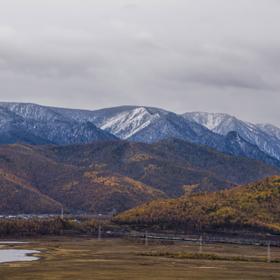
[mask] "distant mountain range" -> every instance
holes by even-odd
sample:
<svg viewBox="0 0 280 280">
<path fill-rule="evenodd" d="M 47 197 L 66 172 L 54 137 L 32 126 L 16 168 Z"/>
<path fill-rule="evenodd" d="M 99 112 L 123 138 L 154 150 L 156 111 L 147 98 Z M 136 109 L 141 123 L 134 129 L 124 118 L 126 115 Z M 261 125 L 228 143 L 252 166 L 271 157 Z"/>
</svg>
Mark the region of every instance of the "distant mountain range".
<svg viewBox="0 0 280 280">
<path fill-rule="evenodd" d="M 109 133 L 96 127 L 93 123 L 85 121 L 83 122 L 79 122 L 60 114 L 51 108 L 41 106 L 32 104 L 0 103 L 0 143 L 7 144 L 19 142 L 33 144 L 62 144 L 85 143 L 102 140 L 103 141 L 117 139 L 116 137 Z"/>
<path fill-rule="evenodd" d="M 187 113 L 183 115 L 185 119 L 196 122 L 202 125 L 212 131 L 221 135 L 227 136 L 226 135 L 234 130 L 241 137 L 245 140 L 254 145 L 258 146 L 260 150 L 273 157 L 280 160 L 280 129 L 272 125 L 266 124 L 254 124 L 247 122 L 242 121 L 232 116 L 226 114 L 212 113 L 207 113 L 196 112 L 192 113 Z"/>
<path fill-rule="evenodd" d="M 38 213 L 59 213 L 62 207 L 68 212 L 75 213 L 109 213 L 113 211 L 120 212 L 140 205 L 148 201 L 167 198 L 176 198 L 183 195 L 189 195 L 194 193 L 211 192 L 254 181 L 268 176 L 280 174 L 279 170 L 256 160 L 224 154 L 200 145 L 176 139 L 170 139 L 151 144 L 130 142 L 122 140 L 100 141 L 91 144 L 69 145 L 25 145 L 27 144 L 0 145 L 0 214 Z"/>
<path fill-rule="evenodd" d="M 271 125 L 252 124 L 239 120 L 234 117 L 225 114 L 191 113 L 180 115 L 160 109 L 147 107 L 126 106 L 104 109 L 94 111 L 69 109 L 40 106 L 35 104 L 13 103 L 0 103 L 0 143 L 9 144 L 18 142 L 32 144 L 72 144 L 91 143 L 97 141 L 107 141 L 119 139 L 135 142 L 152 143 L 167 139 L 178 139 L 197 144 L 205 145 L 225 153 L 259 160 L 273 166 L 280 167 L 280 129 Z"/>
</svg>

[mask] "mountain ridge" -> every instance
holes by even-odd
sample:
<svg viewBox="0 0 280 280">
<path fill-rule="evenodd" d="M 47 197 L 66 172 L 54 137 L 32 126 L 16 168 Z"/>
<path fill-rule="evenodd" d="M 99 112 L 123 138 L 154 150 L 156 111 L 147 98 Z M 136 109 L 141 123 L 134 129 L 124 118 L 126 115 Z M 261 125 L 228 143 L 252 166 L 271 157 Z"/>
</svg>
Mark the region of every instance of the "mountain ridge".
<svg viewBox="0 0 280 280">
<path fill-rule="evenodd" d="M 97 126 L 109 132 L 122 139 L 132 141 L 148 143 L 152 143 L 163 139 L 174 138 L 190 141 L 194 143 L 203 144 L 227 153 L 234 154 L 234 151 L 242 149 L 239 144 L 237 147 L 228 147 L 227 138 L 221 137 L 221 134 L 212 131 L 195 120 L 190 120 L 185 123 L 186 116 L 153 107 L 137 106 L 121 106 L 117 107 L 102 109 L 90 112 L 86 112 L 88 119 L 93 122 Z M 280 161 L 273 159 L 275 157 L 271 154 L 265 155 L 266 151 L 261 150 L 257 144 L 245 138 L 237 131 L 243 141 L 244 150 L 241 154 L 240 150 L 236 155 L 243 155 L 255 159 L 259 159 L 275 166 L 280 166 Z M 65 110 L 70 114 L 76 114 L 71 110 Z M 251 150 L 255 150 L 246 154 L 246 150 Z M 82 117 L 79 115 L 78 120 Z M 78 117 L 73 118 L 77 120 Z M 223 114 L 229 117 L 229 115 Z M 225 136 L 231 131 L 228 132 Z"/>
<path fill-rule="evenodd" d="M 28 103 L 25 104 L 21 103 L 0 103 L 0 113 L 6 112 L 6 118 L 2 118 L 1 123 L 0 121 L 1 134 L 3 134 L 1 143 L 6 144 L 10 144 L 20 142 L 34 144 L 64 144 L 87 143 L 100 140 L 105 141 L 107 140 L 118 139 L 114 136 L 96 127 L 93 123 L 87 122 L 75 122 L 57 112 L 49 107 Z"/>
<path fill-rule="evenodd" d="M 179 229 L 199 232 L 232 230 L 268 232 L 280 234 L 280 176 L 274 176 L 254 183 L 242 186 L 238 186 L 231 189 L 209 194 L 198 194 L 170 200 L 161 200 L 150 202 L 139 207 L 120 214 L 114 219 L 117 223 L 141 227 L 156 227 L 156 228 L 177 230 Z"/>
<path fill-rule="evenodd" d="M 135 207 L 148 201 L 171 197 L 178 197 L 185 194 L 214 191 L 232 187 L 240 183 L 251 182 L 267 176 L 280 174 L 280 170 L 276 169 L 261 162 L 241 157 L 237 157 L 220 153 L 210 148 L 176 139 L 171 139 L 152 144 L 138 143 L 118 140 L 75 145 L 46 145 L 36 146 L 19 144 L 7 145 L 0 145 L 0 192 L 2 199 L 0 205 L 0 212 L 5 214 L 34 213 L 59 213 L 62 205 L 67 213 L 109 213 L 113 211 L 119 212 Z"/>
<path fill-rule="evenodd" d="M 0 113 L 2 117 L 0 123 L 0 143 L 5 144 L 20 142 L 34 144 L 73 144 L 90 143 L 96 141 L 107 141 L 121 139 L 134 142 L 153 143 L 166 139 L 175 138 L 210 147 L 225 153 L 256 159 L 280 168 L 280 139 L 277 138 L 280 133 L 277 128 L 270 125 L 255 125 L 243 122 L 234 117 L 224 114 L 214 114 L 219 121 L 212 121 L 210 126 L 197 118 L 202 115 L 206 119 L 209 113 L 191 113 L 180 115 L 159 108 L 140 106 L 122 106 L 91 111 L 43 106 L 30 103 L 2 103 L 0 105 Z M 229 137 L 234 130 L 238 134 L 235 138 Z"/>
<path fill-rule="evenodd" d="M 279 160 L 280 158 L 280 129 L 275 126 L 268 124 L 255 124 L 248 122 L 243 121 L 235 117 L 228 114 L 213 113 L 199 112 L 184 113 L 183 116 L 184 118 L 195 121 L 206 127 L 212 131 L 221 135 L 227 135 L 230 131 L 235 131 L 244 139 L 252 144 L 259 146 L 260 150 L 275 158 Z"/>
</svg>

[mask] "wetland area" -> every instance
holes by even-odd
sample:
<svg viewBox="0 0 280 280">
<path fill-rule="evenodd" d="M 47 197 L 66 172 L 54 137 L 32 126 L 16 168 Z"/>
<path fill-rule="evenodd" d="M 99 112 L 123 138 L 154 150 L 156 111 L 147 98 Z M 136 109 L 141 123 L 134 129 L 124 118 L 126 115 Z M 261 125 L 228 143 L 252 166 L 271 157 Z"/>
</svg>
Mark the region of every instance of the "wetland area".
<svg viewBox="0 0 280 280">
<path fill-rule="evenodd" d="M 150 243 L 146 246 L 138 240 L 112 239 L 97 240 L 88 238 L 50 237 L 37 239 L 29 240 L 25 243 L 1 243 L 0 250 L 15 250 L 10 252 L 28 253 L 27 258 L 35 258 L 19 262 L 7 262 L 0 264 L 0 270 L 1 280 L 28 280 L 32 279 L 51 280 L 65 279 L 72 280 L 114 280 L 133 279 L 137 280 L 160 279 L 190 279 L 195 280 L 205 279 L 209 280 L 220 279 L 244 279 L 248 280 L 267 279 L 280 279 L 280 248 L 272 247 L 271 251 L 272 263 L 265 262 L 267 254 L 266 248 L 261 246 L 247 246 L 223 244 L 208 244 L 203 246 L 203 252 L 197 260 L 197 253 L 200 248 L 198 244 L 182 243 Z M 219 256 L 219 259 L 210 260 L 208 256 Z M 239 261 L 236 257 L 240 257 Z"/>
</svg>

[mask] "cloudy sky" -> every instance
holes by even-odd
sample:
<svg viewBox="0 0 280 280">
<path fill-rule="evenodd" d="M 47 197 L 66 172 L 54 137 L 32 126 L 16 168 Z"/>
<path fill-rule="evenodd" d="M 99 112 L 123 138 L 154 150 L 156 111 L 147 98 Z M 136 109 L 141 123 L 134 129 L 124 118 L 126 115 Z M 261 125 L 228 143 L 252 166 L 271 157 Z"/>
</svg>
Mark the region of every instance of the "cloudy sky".
<svg viewBox="0 0 280 280">
<path fill-rule="evenodd" d="M 178 112 L 195 111 L 226 112 L 253 122 L 269 122 L 280 126 L 280 38 L 279 34 L 280 18 L 280 0 L 81 0 L 0 0 L 0 100 L 5 101 L 36 102 L 40 104 L 79 108 L 93 109 L 128 104 L 160 107 Z"/>
</svg>

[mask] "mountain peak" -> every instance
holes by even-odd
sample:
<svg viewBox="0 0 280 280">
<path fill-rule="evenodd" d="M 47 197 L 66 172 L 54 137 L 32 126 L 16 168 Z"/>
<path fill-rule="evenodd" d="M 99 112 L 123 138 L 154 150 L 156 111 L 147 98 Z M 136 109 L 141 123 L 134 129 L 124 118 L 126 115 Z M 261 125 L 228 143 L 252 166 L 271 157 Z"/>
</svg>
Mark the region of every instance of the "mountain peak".
<svg viewBox="0 0 280 280">
<path fill-rule="evenodd" d="M 151 107 L 139 106 L 122 106 L 120 107 L 116 107 L 94 111 L 92 111 L 90 119 L 95 124 L 102 129 L 107 131 L 113 134 L 122 139 L 127 139 L 131 137 L 148 126 L 156 120 L 162 116 L 170 112 L 160 109 Z"/>
<path fill-rule="evenodd" d="M 195 121 L 200 124 L 214 132 L 221 135 L 225 136 L 232 131 L 236 131 L 238 135 L 248 142 L 252 144 L 257 146 L 261 151 L 276 159 L 280 160 L 280 129 L 270 125 L 254 124 L 240 120 L 233 116 L 225 114 L 213 113 L 195 112 L 193 113 L 187 113 L 183 115 L 186 119 Z"/>
<path fill-rule="evenodd" d="M 171 138 L 178 139 L 207 146 L 226 153 L 240 155 L 262 160 L 267 163 L 279 166 L 280 162 L 275 162 L 274 158 L 280 161 L 280 129 L 269 125 L 256 125 L 242 121 L 228 114 L 195 112 L 180 115 L 158 108 L 143 106 L 121 106 L 93 111 L 50 107 L 27 103 L 4 103 L 0 104 L 0 137 L 1 143 L 10 143 L 21 142 L 33 144 L 63 144 L 86 143 L 95 141 L 114 140 L 118 138 L 135 142 L 152 143 Z"/>
<path fill-rule="evenodd" d="M 189 120 L 192 120 L 202 125 L 215 132 L 219 133 L 219 129 L 221 125 L 221 124 L 226 123 L 231 126 L 232 129 L 238 120 L 237 118 L 228 114 L 222 113 L 218 113 L 198 112 L 190 112 L 192 113 L 187 113 L 183 114 L 183 117 Z"/>
<path fill-rule="evenodd" d="M 1 133 L 1 143 L 13 143 L 20 142 L 34 144 L 63 144 L 86 143 L 98 140 L 111 140 L 116 139 L 116 137 L 96 127 L 93 123 L 83 122 L 78 122 L 73 120 L 67 116 L 62 114 L 54 108 L 28 103 L 0 103 L 0 113 L 2 116 L 0 123 Z"/>
</svg>

